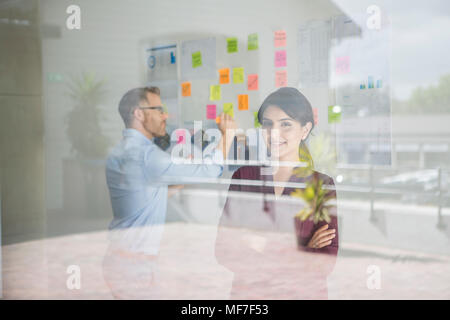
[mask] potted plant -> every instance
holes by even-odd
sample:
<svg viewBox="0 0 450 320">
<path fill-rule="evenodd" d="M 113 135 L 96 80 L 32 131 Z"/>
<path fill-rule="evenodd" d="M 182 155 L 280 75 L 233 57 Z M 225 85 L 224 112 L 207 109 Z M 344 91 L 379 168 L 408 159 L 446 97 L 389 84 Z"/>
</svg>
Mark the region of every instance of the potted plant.
<svg viewBox="0 0 450 320">
<path fill-rule="evenodd" d="M 110 143 L 110 139 L 102 128 L 101 123 L 104 117 L 101 107 L 107 96 L 106 85 L 105 81 L 100 79 L 92 72 L 84 72 L 77 76 L 73 76 L 67 86 L 69 90 L 67 94 L 74 104 L 65 119 L 67 137 L 71 145 L 72 156 L 63 160 L 64 180 L 64 211 L 74 216 L 86 215 L 90 217 L 96 217 L 109 215 L 109 202 L 104 175 L 104 163 Z"/>
<path fill-rule="evenodd" d="M 311 230 L 311 228 L 305 225 L 311 225 L 311 222 L 307 222 L 308 219 L 315 225 L 323 221 L 329 223 L 337 219 L 336 217 L 331 214 L 335 205 L 334 201 L 336 197 L 335 191 L 324 188 L 324 182 L 319 172 L 313 170 L 313 166 L 310 154 L 301 149 L 300 150 L 300 160 L 305 163 L 305 166 L 296 168 L 294 172 L 297 176 L 305 178 L 305 189 L 297 189 L 291 193 L 291 196 L 299 198 L 303 200 L 304 206 L 294 217 L 294 222 L 297 240 L 297 244 L 299 249 L 304 247 L 309 239 Z"/>
<path fill-rule="evenodd" d="M 70 91 L 68 94 L 74 102 L 74 106 L 68 114 L 66 118 L 67 130 L 67 135 L 72 147 L 74 154 L 77 159 L 104 159 L 110 144 L 110 140 L 104 133 L 100 125 L 101 115 L 100 105 L 106 96 L 105 81 L 97 79 L 94 73 L 87 72 L 83 72 L 80 77 L 73 77 L 71 82 L 67 85 Z"/>
</svg>

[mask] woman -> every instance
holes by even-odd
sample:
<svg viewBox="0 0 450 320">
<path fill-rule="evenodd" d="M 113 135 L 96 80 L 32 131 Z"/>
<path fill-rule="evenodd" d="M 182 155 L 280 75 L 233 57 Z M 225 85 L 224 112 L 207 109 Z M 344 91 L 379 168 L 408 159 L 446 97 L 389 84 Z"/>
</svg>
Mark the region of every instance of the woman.
<svg viewBox="0 0 450 320">
<path fill-rule="evenodd" d="M 316 224 L 310 219 L 301 223 L 297 234 L 298 245 L 301 250 L 286 250 L 279 234 L 281 223 L 286 220 L 293 229 L 294 222 L 291 216 L 282 211 L 290 211 L 283 204 L 280 198 L 291 195 L 295 190 L 289 183 L 307 184 L 314 177 L 322 180 L 323 185 L 328 186 L 328 195 L 335 199 L 336 194 L 332 177 L 313 171 L 313 162 L 305 143 L 314 126 L 313 112 L 310 103 L 297 89 L 285 87 L 275 91 L 266 98 L 258 111 L 258 120 L 262 125 L 264 138 L 273 160 L 279 160 L 279 166 L 270 169 L 259 166 L 250 166 L 242 167 L 233 174 L 226 203 L 219 225 L 216 247 L 216 255 L 218 262 L 234 272 L 234 278 L 231 293 L 231 299 L 252 299 L 265 298 L 269 299 L 286 298 L 327 299 L 326 277 L 333 270 L 338 249 L 337 213 L 335 206 L 330 212 L 331 219 L 330 223 L 322 221 Z M 259 200 L 239 200 L 239 196 L 242 192 L 261 195 L 264 203 L 259 206 L 251 202 Z M 243 183 L 243 179 L 263 182 L 258 184 Z M 326 255 L 303 253 L 301 251 L 311 253 L 326 253 Z M 297 202 L 296 212 L 302 209 Z M 274 269 L 279 274 L 273 275 Z"/>
</svg>

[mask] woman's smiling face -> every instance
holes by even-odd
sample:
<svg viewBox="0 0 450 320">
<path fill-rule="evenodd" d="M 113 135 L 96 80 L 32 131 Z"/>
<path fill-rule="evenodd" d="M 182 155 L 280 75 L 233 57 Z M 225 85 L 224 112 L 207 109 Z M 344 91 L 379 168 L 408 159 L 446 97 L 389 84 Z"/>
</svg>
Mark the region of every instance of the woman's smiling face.
<svg viewBox="0 0 450 320">
<path fill-rule="evenodd" d="M 311 129 L 308 122 L 307 126 L 302 126 L 299 121 L 292 118 L 283 111 L 283 110 L 276 106 L 269 106 L 265 111 L 262 118 L 263 135 L 267 146 L 274 156 L 278 155 L 278 159 L 282 161 L 299 161 L 299 147 L 302 139 L 306 138 Z"/>
</svg>

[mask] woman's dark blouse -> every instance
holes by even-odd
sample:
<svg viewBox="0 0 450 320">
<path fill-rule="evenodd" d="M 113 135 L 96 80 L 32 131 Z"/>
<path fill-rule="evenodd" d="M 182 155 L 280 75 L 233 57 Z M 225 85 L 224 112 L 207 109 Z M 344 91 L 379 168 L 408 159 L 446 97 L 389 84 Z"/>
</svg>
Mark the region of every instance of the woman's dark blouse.
<svg viewBox="0 0 450 320">
<path fill-rule="evenodd" d="M 325 269 L 324 280 L 326 284 L 326 276 L 333 270 L 338 249 L 339 240 L 337 218 L 337 209 L 331 215 L 331 222 L 329 223 L 329 229 L 336 229 L 336 236 L 330 245 L 323 248 L 317 249 L 308 248 L 307 244 L 317 230 L 327 223 L 323 221 L 316 224 L 311 220 L 307 220 L 301 223 L 300 234 L 300 249 L 308 252 L 323 253 L 328 254 L 334 257 L 333 259 L 327 259 L 328 264 Z M 228 197 L 219 224 L 216 246 L 216 257 L 219 263 L 236 273 L 236 264 L 230 253 L 230 249 L 242 251 L 240 255 L 246 256 L 248 261 L 249 257 L 254 255 L 251 250 L 242 246 L 233 245 L 233 241 L 237 242 L 237 240 L 231 239 L 225 239 L 221 231 L 222 227 L 229 226 L 228 219 L 232 213 L 229 208 L 233 208 L 232 201 L 234 201 L 232 197 Z M 273 182 L 273 176 L 269 175 L 261 175 L 261 166 L 248 166 L 239 168 L 232 176 L 232 180 L 247 180 Z M 274 187 L 269 185 L 239 185 L 232 182 L 229 188 L 229 191 L 260 193 L 270 195 L 274 195 Z M 319 178 L 323 181 L 323 185 L 334 187 L 334 183 L 332 178 L 324 174 L 316 172 Z M 313 177 L 299 177 L 292 175 L 289 181 L 291 183 L 306 183 Z M 270 210 L 277 203 L 270 203 L 267 207 L 266 211 L 261 209 L 261 215 L 270 215 Z M 285 187 L 282 194 L 287 196 L 296 190 L 290 187 Z M 330 188 L 329 192 L 336 198 L 336 192 L 334 188 Z M 259 258 L 254 262 L 261 263 Z M 234 224 L 233 227 L 240 227 Z M 241 210 L 238 214 L 242 214 Z"/>
</svg>

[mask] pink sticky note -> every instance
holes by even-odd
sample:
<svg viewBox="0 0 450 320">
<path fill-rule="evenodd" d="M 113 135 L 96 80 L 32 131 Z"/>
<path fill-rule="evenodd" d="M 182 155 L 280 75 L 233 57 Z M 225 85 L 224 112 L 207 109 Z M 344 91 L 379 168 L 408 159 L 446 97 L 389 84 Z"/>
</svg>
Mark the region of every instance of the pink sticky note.
<svg viewBox="0 0 450 320">
<path fill-rule="evenodd" d="M 350 57 L 348 56 L 344 56 L 342 57 L 336 57 L 335 70 L 337 75 L 346 74 L 350 72 Z"/>
<path fill-rule="evenodd" d="M 184 144 L 186 143 L 186 139 L 185 130 L 179 129 L 180 130 L 176 130 L 177 144 Z"/>
<path fill-rule="evenodd" d="M 287 71 L 285 70 L 276 70 L 275 77 L 275 86 L 278 87 L 286 87 L 287 85 Z"/>
<path fill-rule="evenodd" d="M 286 60 L 286 50 L 282 50 L 280 51 L 276 51 L 275 54 L 275 67 L 284 67 L 287 65 Z"/>
<path fill-rule="evenodd" d="M 314 121 L 314 125 L 317 125 L 318 121 L 318 108 L 313 108 L 313 115 Z"/>
<path fill-rule="evenodd" d="M 285 47 L 286 45 L 286 31 L 282 30 L 278 30 L 280 31 L 275 31 L 274 36 L 274 46 L 277 47 Z"/>
<path fill-rule="evenodd" d="M 214 119 L 215 121 L 216 117 L 216 105 L 207 105 L 207 112 L 206 110 L 207 119 Z"/>
<path fill-rule="evenodd" d="M 256 74 L 250 74 L 252 75 L 248 75 L 247 86 L 248 84 L 248 90 L 258 90 L 258 75 Z"/>
</svg>

